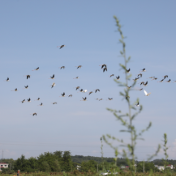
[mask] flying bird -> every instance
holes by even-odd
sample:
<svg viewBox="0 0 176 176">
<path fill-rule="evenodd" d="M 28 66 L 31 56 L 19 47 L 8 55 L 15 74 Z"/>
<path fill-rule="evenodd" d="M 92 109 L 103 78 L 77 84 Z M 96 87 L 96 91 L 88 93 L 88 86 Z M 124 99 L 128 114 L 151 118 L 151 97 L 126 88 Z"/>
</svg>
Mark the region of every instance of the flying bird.
<svg viewBox="0 0 176 176">
<path fill-rule="evenodd" d="M 88 90 L 83 90 L 84 93 L 88 92 L 86 91 Z"/>
<path fill-rule="evenodd" d="M 100 65 L 101 67 L 102 70 L 105 66 L 106 69 L 107 65 L 105 64 Z"/>
<path fill-rule="evenodd" d="M 86 101 L 87 99 L 87 97 L 83 98 L 85 97 L 82 97 L 83 100 L 81 101 Z"/>
<path fill-rule="evenodd" d="M 68 97 L 72 97 L 72 94 L 71 94 L 69 95 L 68 96 Z"/>
<path fill-rule="evenodd" d="M 15 90 L 11 90 L 13 91 L 17 91 L 17 88 L 13 89 Z"/>
<path fill-rule="evenodd" d="M 142 88 L 140 89 L 138 90 L 141 91 L 144 89 Z"/>
<path fill-rule="evenodd" d="M 96 89 L 95 92 L 96 94 L 98 90 L 100 93 L 100 89 Z"/>
<path fill-rule="evenodd" d="M 90 94 L 88 95 L 90 95 L 94 92 L 92 91 L 88 93 Z"/>
<path fill-rule="evenodd" d="M 139 102 L 135 105 L 138 106 L 139 106 Z"/>
<path fill-rule="evenodd" d="M 163 82 L 164 81 L 164 77 L 163 79 L 158 82 Z"/>
<path fill-rule="evenodd" d="M 38 96 L 37 100 L 39 101 L 40 99 Z"/>
<path fill-rule="evenodd" d="M 143 67 L 142 72 L 145 72 L 147 70 L 144 68 Z"/>
<path fill-rule="evenodd" d="M 108 100 L 113 100 L 113 98 L 108 98 Z"/>
<path fill-rule="evenodd" d="M 171 79 L 167 80 L 169 81 L 165 81 L 167 82 L 171 82 Z"/>
<path fill-rule="evenodd" d="M 132 80 L 136 81 L 140 78 L 138 77 Z"/>
<path fill-rule="evenodd" d="M 77 67 L 76 65 L 77 69 L 78 69 L 82 67 L 82 65 L 78 65 Z"/>
<path fill-rule="evenodd" d="M 27 99 L 28 102 L 32 102 L 31 101 L 30 97 L 29 99 Z"/>
<path fill-rule="evenodd" d="M 65 92 L 64 92 L 60 95 L 63 97 L 65 97 Z"/>
<path fill-rule="evenodd" d="M 25 101 L 25 99 L 24 99 L 20 102 L 24 103 Z"/>
<path fill-rule="evenodd" d="M 104 99 L 102 99 L 102 98 L 98 100 L 100 101 Z"/>
<path fill-rule="evenodd" d="M 43 102 L 42 104 L 41 102 L 39 106 L 43 106 Z"/>
<path fill-rule="evenodd" d="M 34 113 L 31 115 L 35 116 L 36 115 L 37 117 L 37 113 Z"/>
<path fill-rule="evenodd" d="M 8 82 L 9 81 L 9 77 L 7 77 L 6 81 Z"/>
<path fill-rule="evenodd" d="M 114 76 L 114 74 L 111 74 L 110 77 Z"/>
<path fill-rule="evenodd" d="M 142 73 L 138 74 L 137 76 L 141 78 L 142 77 Z"/>
<path fill-rule="evenodd" d="M 60 67 L 60 69 L 65 69 L 65 66 L 61 66 L 63 67 Z"/>
<path fill-rule="evenodd" d="M 54 73 L 51 77 L 50 75 L 50 79 L 54 79 L 55 77 Z"/>
<path fill-rule="evenodd" d="M 76 89 L 77 90 L 81 87 L 79 86 L 77 86 Z"/>
<path fill-rule="evenodd" d="M 148 81 L 145 81 L 147 82 L 142 84 L 145 86 L 149 85 L 148 84 Z"/>
<path fill-rule="evenodd" d="M 141 82 L 140 85 L 144 84 L 144 82 Z"/>
<path fill-rule="evenodd" d="M 76 76 L 78 77 L 72 78 L 74 79 L 78 79 L 80 77 Z"/>
<path fill-rule="evenodd" d="M 51 87 L 52 88 L 57 84 L 53 83 Z"/>
<path fill-rule="evenodd" d="M 62 46 L 56 46 L 59 47 L 61 49 L 66 46 L 64 45 L 60 45 Z"/>
<path fill-rule="evenodd" d="M 28 85 L 23 87 L 25 87 L 26 90 L 28 87 Z"/>
<path fill-rule="evenodd" d="M 164 79 L 168 78 L 168 75 L 166 75 L 165 74 Z"/>
<path fill-rule="evenodd" d="M 148 96 L 152 93 L 147 93 L 144 89 L 144 92 L 145 96 Z"/>
<path fill-rule="evenodd" d="M 39 69 L 39 67 L 38 67 L 35 69 L 31 71 L 38 71 Z"/>
<path fill-rule="evenodd" d="M 30 75 L 26 75 L 26 78 L 29 79 L 30 77 Z"/>
<path fill-rule="evenodd" d="M 107 71 L 107 67 L 105 67 L 104 69 L 103 67 L 103 72 Z"/>
<path fill-rule="evenodd" d="M 80 88 L 80 92 L 83 92 L 85 90 L 81 89 Z"/>
<path fill-rule="evenodd" d="M 57 104 L 57 102 L 53 102 L 52 104 Z"/>
<path fill-rule="evenodd" d="M 119 80 L 120 80 L 120 76 L 116 76 L 116 79 Z"/>
<path fill-rule="evenodd" d="M 128 73 L 130 73 L 130 68 L 127 70 L 125 71 Z"/>
</svg>

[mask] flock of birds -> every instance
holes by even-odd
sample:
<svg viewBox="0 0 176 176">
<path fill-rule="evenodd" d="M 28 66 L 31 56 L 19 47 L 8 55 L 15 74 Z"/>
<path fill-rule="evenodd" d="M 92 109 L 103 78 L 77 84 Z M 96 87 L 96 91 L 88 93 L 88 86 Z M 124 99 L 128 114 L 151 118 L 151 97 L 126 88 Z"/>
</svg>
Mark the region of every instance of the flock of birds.
<svg viewBox="0 0 176 176">
<path fill-rule="evenodd" d="M 132 80 L 135 81 L 139 80 L 143 76 L 143 72 L 146 72 L 146 70 L 144 67 L 137 76 L 137 77 Z M 86 88 L 85 90 L 81 88 L 79 87 L 81 86 L 77 86 L 75 90 L 84 93 L 86 93 L 87 92 Z M 107 65 L 105 64 L 101 64 L 103 65 L 100 65 L 103 72 L 106 72 L 107 70 Z M 139 82 L 140 86 L 146 86 L 148 85 L 148 81 L 144 82 L 144 81 Z M 142 88 L 139 89 L 139 91 L 144 91 L 144 95 L 147 96 L 148 96 L 152 93 L 147 93 L 147 91 Z M 90 95 L 95 92 L 95 93 L 100 92 L 100 89 L 96 89 L 93 91 L 88 92 L 88 96 L 89 95 Z M 64 97 L 66 96 L 70 97 L 74 96 L 72 94 L 66 95 L 65 92 L 63 92 L 60 97 Z M 115 78 L 116 80 L 120 80 L 120 76 L 116 76 L 113 73 L 112 75 L 111 73 L 110 78 L 115 76 Z M 167 77 L 168 79 L 168 75 L 166 75 L 158 82 L 163 82 Z M 158 78 L 154 76 L 150 77 L 151 80 L 157 80 Z M 79 101 L 86 101 L 87 99 L 86 95 L 85 97 L 82 97 L 82 100 Z M 50 79 L 55 79 L 55 75 L 54 73 L 51 77 L 50 75 Z M 31 77 L 31 75 L 26 75 L 26 79 L 30 79 Z M 56 85 L 54 82 L 51 86 L 51 88 L 54 88 Z M 62 46 L 57 46 L 61 49 L 66 46 L 64 45 L 60 45 Z M 82 68 L 82 65 L 78 65 L 77 68 L 78 69 Z M 38 67 L 35 69 L 31 71 L 38 71 L 39 69 L 39 67 Z M 23 89 L 27 89 L 30 87 L 27 85 L 23 87 L 25 88 Z M 104 99 L 102 98 L 97 98 L 96 100 L 100 101 Z M 35 112 L 31 114 L 34 116 L 37 116 L 37 113 Z M 10 79 L 11 78 L 7 77 L 6 82 L 10 81 Z M 28 97 L 27 102 L 31 102 L 31 98 L 29 98 Z M 130 73 L 130 68 L 125 71 L 128 73 Z M 61 66 L 60 69 L 65 69 L 65 66 Z M 15 89 L 11 91 L 18 91 L 18 89 L 16 87 Z M 23 103 L 27 100 L 24 99 L 20 102 Z M 165 82 L 171 82 L 171 79 L 169 79 Z M 109 101 L 113 100 L 113 98 L 108 98 Z M 39 97 L 35 100 L 39 101 L 40 99 L 40 97 Z M 57 102 L 53 102 L 52 105 L 57 104 Z M 43 103 L 40 103 L 39 106 L 43 106 Z M 77 79 L 80 77 L 76 76 L 78 77 L 76 77 L 72 79 Z M 138 106 L 139 106 L 139 102 L 135 105 Z M 129 88 L 129 89 L 133 87 L 131 86 L 127 87 Z M 127 97 L 125 98 L 130 98 L 128 97 Z M 175 80 L 174 82 L 176 82 Z"/>
</svg>

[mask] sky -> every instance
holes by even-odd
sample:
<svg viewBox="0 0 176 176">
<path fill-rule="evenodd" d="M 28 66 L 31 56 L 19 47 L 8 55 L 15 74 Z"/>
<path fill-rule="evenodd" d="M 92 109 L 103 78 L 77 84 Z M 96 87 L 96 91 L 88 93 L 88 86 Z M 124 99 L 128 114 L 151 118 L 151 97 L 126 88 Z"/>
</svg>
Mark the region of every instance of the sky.
<svg viewBox="0 0 176 176">
<path fill-rule="evenodd" d="M 175 8 L 176 2 L 172 0 L 168 1 L 159 0 L 151 1 L 129 1 L 115 0 L 107 1 L 103 0 L 89 1 L 73 0 L 75 1 L 41 0 L 36 1 L 32 0 L 1 0 L 0 5 L 0 20 L 1 24 L 0 41 L 0 68 L 1 96 L 0 105 L 1 109 L 0 148 L 0 158 L 11 158 L 16 159 L 23 154 L 26 158 L 39 156 L 40 153 L 69 150 L 72 155 L 101 156 L 101 146 L 100 139 L 102 135 L 110 134 L 126 141 L 130 142 L 130 135 L 119 132 L 123 128 L 120 122 L 105 108 L 110 108 L 127 112 L 128 108 L 126 103 L 118 93 L 124 90 L 116 84 L 111 74 L 119 75 L 124 82 L 124 73 L 118 65 L 123 62 L 123 58 L 119 57 L 121 48 L 119 41 L 120 36 L 115 23 L 114 15 L 119 19 L 125 39 L 127 55 L 132 58 L 128 66 L 131 70 L 132 78 L 136 77 L 142 69 L 147 69 L 136 85 L 136 89 L 141 88 L 140 81 L 149 81 L 149 85 L 145 87 L 146 92 L 151 92 L 151 96 L 145 97 L 143 91 L 131 91 L 130 99 L 134 103 L 138 97 L 144 110 L 133 121 L 139 132 L 151 122 L 153 127 L 143 135 L 144 141 L 138 141 L 136 149 L 137 160 L 145 160 L 154 153 L 158 145 L 163 143 L 163 134 L 167 132 L 169 151 L 168 149 L 169 159 L 176 159 L 176 137 L 174 131 L 176 122 L 175 115 L 175 101 L 176 79 L 175 60 L 176 52 L 175 47 L 176 35 Z M 104 157 L 114 157 L 114 151 L 107 144 L 103 143 Z M 81 93 L 74 89 L 78 86 L 87 90 L 87 93 Z M 107 64 L 108 71 L 103 73 L 100 64 Z M 170 77 L 162 83 L 158 83 L 166 73 Z M 94 91 L 100 88 L 100 92 L 88 96 L 89 91 Z M 164 158 L 162 149 L 156 158 Z M 31 102 L 21 103 L 21 100 L 31 98 Z M 151 75 L 157 77 L 156 81 L 150 79 Z M 27 74 L 31 75 L 31 79 L 25 79 Z M 61 50 L 56 46 L 66 45 Z M 87 101 L 80 101 L 83 97 L 87 97 Z M 55 80 L 49 79 L 55 73 Z M 60 97 L 64 91 L 67 97 Z M 83 65 L 79 70 L 75 67 L 79 65 Z M 113 101 L 107 101 L 108 97 L 112 97 Z M 119 144 L 113 144 L 119 146 L 119 151 L 123 151 Z M 41 68 L 37 71 L 31 71 L 38 67 Z M 56 86 L 50 89 L 54 81 Z M 38 116 L 31 116 L 35 111 Z M 96 98 L 102 98 L 102 101 L 97 101 Z M 80 79 L 73 79 L 78 75 Z M 167 84 L 168 79 L 173 81 Z M 68 99 L 69 94 L 74 96 Z M 65 69 L 59 69 L 65 65 Z M 44 106 L 38 106 L 42 102 Z M 58 102 L 54 106 L 52 102 Z M 10 81 L 6 82 L 8 76 Z M 28 85 L 28 89 L 23 88 Z M 13 91 L 17 87 L 17 92 Z M 40 97 L 40 101 L 35 100 Z"/>
</svg>

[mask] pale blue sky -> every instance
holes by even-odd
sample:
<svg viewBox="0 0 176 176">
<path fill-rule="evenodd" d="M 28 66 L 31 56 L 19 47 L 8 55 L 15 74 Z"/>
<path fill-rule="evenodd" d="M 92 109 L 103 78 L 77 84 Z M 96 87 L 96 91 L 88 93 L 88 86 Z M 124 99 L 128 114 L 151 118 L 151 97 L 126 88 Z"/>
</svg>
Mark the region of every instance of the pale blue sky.
<svg viewBox="0 0 176 176">
<path fill-rule="evenodd" d="M 148 71 L 143 76 L 142 81 L 149 81 L 149 85 L 145 89 L 152 94 L 146 98 L 142 92 L 134 91 L 130 96 L 132 100 L 139 97 L 144 109 L 135 121 L 137 128 L 142 129 L 149 121 L 153 122 L 152 128 L 144 135 L 145 141 L 139 142 L 137 152 L 138 159 L 146 159 L 148 154 L 154 153 L 157 145 L 162 142 L 164 132 L 168 134 L 170 158 L 176 159 L 176 137 L 174 132 L 176 120 L 175 115 L 175 95 L 176 83 L 161 83 L 149 80 L 149 76 L 156 76 L 161 80 L 166 73 L 171 80 L 176 80 L 175 60 L 176 54 L 175 46 L 176 36 L 175 7 L 176 3 L 174 0 L 166 1 L 161 0 L 149 1 L 125 1 L 115 0 L 107 1 L 103 0 L 91 1 L 76 0 L 72 1 L 44 0 L 28 0 L 24 1 L 20 0 L 8 1 L 2 0 L 0 4 L 0 21 L 1 25 L 0 40 L 0 65 L 1 99 L 0 103 L 1 109 L 1 123 L 0 158 L 3 149 L 5 158 L 18 158 L 23 154 L 27 157 L 36 156 L 47 151 L 53 152 L 57 150 L 70 150 L 73 155 L 85 155 L 100 156 L 100 136 L 107 133 L 128 140 L 128 135 L 119 132 L 121 126 L 114 116 L 106 110 L 107 107 L 126 111 L 126 104 L 119 95 L 121 88 L 116 85 L 112 78 L 108 78 L 110 74 L 123 75 L 123 73 L 119 68 L 119 64 L 124 61 L 118 56 L 121 46 L 118 41 L 119 37 L 113 16 L 116 15 L 120 21 L 124 35 L 126 36 L 127 52 L 132 58 L 129 66 L 134 78 L 143 67 Z M 100 93 L 90 95 L 87 102 L 80 101 L 85 94 L 75 92 L 76 85 L 89 91 L 99 88 Z M 104 155 L 108 157 L 114 156 L 113 150 L 105 144 Z M 59 97 L 64 90 L 68 94 L 73 94 L 73 98 L 63 98 Z M 108 64 L 108 72 L 103 73 L 99 66 L 104 63 Z M 32 98 L 32 103 L 20 103 L 23 99 Z M 57 75 L 54 80 L 47 79 L 53 74 Z M 56 47 L 63 44 L 67 45 L 61 50 Z M 31 74 L 31 79 L 27 80 L 24 75 Z M 58 68 L 63 65 L 67 66 L 64 71 Z M 51 89 L 50 85 L 55 82 L 57 86 Z M 105 101 L 109 97 L 113 97 L 114 101 Z M 31 116 L 32 112 L 37 112 L 39 116 Z M 30 85 L 28 90 L 23 89 L 26 84 Z M 76 65 L 83 65 L 81 69 L 76 69 Z M 32 71 L 35 67 L 40 67 L 39 71 Z M 38 97 L 42 98 L 40 102 L 34 101 Z M 6 77 L 10 77 L 10 82 L 5 82 Z M 52 101 L 57 101 L 58 105 L 52 105 Z M 37 105 L 43 101 L 43 108 Z M 18 87 L 18 92 L 10 91 Z M 103 98 L 100 102 L 94 99 Z M 73 80 L 77 76 L 81 78 L 77 80 Z M 162 152 L 157 158 L 163 157 Z"/>
</svg>

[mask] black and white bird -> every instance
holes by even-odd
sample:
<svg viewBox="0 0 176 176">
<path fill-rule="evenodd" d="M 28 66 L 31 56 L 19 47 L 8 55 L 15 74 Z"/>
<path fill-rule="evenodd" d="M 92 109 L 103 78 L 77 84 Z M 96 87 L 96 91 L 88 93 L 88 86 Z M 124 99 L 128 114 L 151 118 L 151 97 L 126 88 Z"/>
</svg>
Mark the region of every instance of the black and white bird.
<svg viewBox="0 0 176 176">
<path fill-rule="evenodd" d="M 53 102 L 52 104 L 57 104 L 57 102 Z"/>
<path fill-rule="evenodd" d="M 71 94 L 69 95 L 68 96 L 68 97 L 72 97 L 72 94 Z"/>
<path fill-rule="evenodd" d="M 43 106 L 43 102 L 42 104 L 41 102 L 39 106 Z"/>
<path fill-rule="evenodd" d="M 77 90 L 81 87 L 79 86 L 77 86 L 76 89 Z"/>
<path fill-rule="evenodd" d="M 166 75 L 165 74 L 164 79 L 168 78 L 168 75 Z"/>
<path fill-rule="evenodd" d="M 127 70 L 125 71 L 128 73 L 130 73 L 130 68 Z"/>
<path fill-rule="evenodd" d="M 140 84 L 140 85 L 144 84 L 143 80 Z"/>
<path fill-rule="evenodd" d="M 51 87 L 52 88 L 57 84 L 53 83 Z"/>
<path fill-rule="evenodd" d="M 24 99 L 20 102 L 24 103 L 25 101 L 25 99 Z"/>
<path fill-rule="evenodd" d="M 39 67 L 38 67 L 35 69 L 31 71 L 38 71 L 39 69 Z"/>
<path fill-rule="evenodd" d="M 82 65 L 78 65 L 77 67 L 76 65 L 77 69 L 78 69 L 82 67 Z"/>
<path fill-rule="evenodd" d="M 159 82 L 163 82 L 164 80 L 164 78 L 159 81 Z"/>
<path fill-rule="evenodd" d="M 113 100 L 113 98 L 108 98 L 108 100 Z"/>
<path fill-rule="evenodd" d="M 60 95 L 63 97 L 65 97 L 65 92 L 64 92 Z"/>
<path fill-rule="evenodd" d="M 23 87 L 25 87 L 25 89 L 28 89 L 29 86 L 28 85 Z"/>
<path fill-rule="evenodd" d="M 60 45 L 62 46 L 56 46 L 59 47 L 61 49 L 66 46 L 64 45 Z"/>
<path fill-rule="evenodd" d="M 110 77 L 114 76 L 114 74 L 111 74 Z"/>
<path fill-rule="evenodd" d="M 142 77 L 142 73 L 140 73 L 137 75 L 140 79 Z"/>
<path fill-rule="evenodd" d="M 31 115 L 36 116 L 37 116 L 37 113 L 34 113 Z"/>
<path fill-rule="evenodd" d="M 72 78 L 74 79 L 78 79 L 80 77 L 76 76 L 78 77 Z"/>
<path fill-rule="evenodd" d="M 148 84 L 148 81 L 145 81 L 147 82 L 142 84 L 145 86 L 149 85 Z"/>
<path fill-rule="evenodd" d="M 81 101 L 86 101 L 87 99 L 87 97 L 82 97 L 83 100 Z"/>
<path fill-rule="evenodd" d="M 14 90 L 11 91 L 18 91 L 16 87 Z"/>
<path fill-rule="evenodd" d="M 120 76 L 116 76 L 116 79 L 119 80 L 120 80 Z"/>
<path fill-rule="evenodd" d="M 141 91 L 144 89 L 142 88 L 140 89 L 138 90 Z"/>
<path fill-rule="evenodd" d="M 31 101 L 30 97 L 29 99 L 27 99 L 28 102 L 32 102 Z"/>
<path fill-rule="evenodd" d="M 7 77 L 6 81 L 8 82 L 9 81 L 9 77 Z"/>
<path fill-rule="evenodd" d="M 100 65 L 101 67 L 101 69 L 106 68 L 108 66 L 105 64 Z"/>
<path fill-rule="evenodd" d="M 94 92 L 92 91 L 88 93 L 90 94 L 88 95 L 90 95 Z"/>
<path fill-rule="evenodd" d="M 144 92 L 145 96 L 148 96 L 152 93 L 147 93 L 144 89 Z"/>
<path fill-rule="evenodd" d="M 40 97 L 38 97 L 37 99 L 39 102 L 40 98 Z"/>
<path fill-rule="evenodd" d="M 153 77 L 152 81 L 153 80 L 157 80 L 159 78 Z"/>
<path fill-rule="evenodd" d="M 132 79 L 135 81 L 136 81 L 140 78 L 138 77 L 136 78 Z"/>
<path fill-rule="evenodd" d="M 139 102 L 135 105 L 138 106 L 139 106 Z"/>
<path fill-rule="evenodd" d="M 51 77 L 50 75 L 50 79 L 54 79 L 55 77 L 54 73 Z"/>
<path fill-rule="evenodd" d="M 96 94 L 99 90 L 100 93 L 100 89 L 96 89 L 95 92 Z"/>
<path fill-rule="evenodd" d="M 60 69 L 65 69 L 65 66 L 61 66 L 63 67 L 60 67 Z"/>
<path fill-rule="evenodd" d="M 143 67 L 142 72 L 145 72 L 147 70 L 144 68 Z"/>
<path fill-rule="evenodd" d="M 171 79 L 170 79 L 165 82 L 171 82 Z"/>
<path fill-rule="evenodd" d="M 30 75 L 26 75 L 26 79 L 29 79 L 30 77 Z"/>
</svg>

